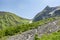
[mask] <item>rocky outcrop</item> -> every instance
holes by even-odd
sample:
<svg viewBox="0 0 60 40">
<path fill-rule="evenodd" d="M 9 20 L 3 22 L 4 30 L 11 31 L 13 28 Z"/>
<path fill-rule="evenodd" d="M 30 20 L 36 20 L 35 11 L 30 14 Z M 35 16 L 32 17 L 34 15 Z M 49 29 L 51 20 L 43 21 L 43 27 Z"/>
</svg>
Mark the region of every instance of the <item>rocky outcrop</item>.
<svg viewBox="0 0 60 40">
<path fill-rule="evenodd" d="M 7 40 L 34 40 L 35 33 L 36 34 L 38 34 L 41 38 L 42 35 L 46 33 L 49 34 L 53 32 L 55 32 L 59 30 L 60 28 L 60 26 L 56 24 L 60 21 L 60 20 L 55 20 L 57 21 L 51 22 L 49 23 L 38 27 L 38 28 L 27 31 L 21 34 L 20 34 L 13 36 L 8 37 Z"/>
<path fill-rule="evenodd" d="M 46 6 L 46 7 L 33 18 L 33 22 L 34 22 L 44 19 L 52 17 L 60 16 L 60 7 L 52 7 Z"/>
</svg>

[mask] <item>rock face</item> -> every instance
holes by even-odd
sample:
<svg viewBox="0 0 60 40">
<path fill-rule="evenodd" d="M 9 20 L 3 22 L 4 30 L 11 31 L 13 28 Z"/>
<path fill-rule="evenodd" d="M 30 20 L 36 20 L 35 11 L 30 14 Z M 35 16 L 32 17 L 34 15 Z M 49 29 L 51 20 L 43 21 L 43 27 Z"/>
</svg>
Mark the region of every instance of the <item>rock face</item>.
<svg viewBox="0 0 60 40">
<path fill-rule="evenodd" d="M 60 28 L 60 26 L 56 24 L 60 21 L 60 20 L 56 20 L 53 22 L 51 22 L 47 24 L 40 26 L 38 28 L 27 31 L 21 34 L 15 35 L 16 36 L 12 36 L 6 39 L 9 40 L 34 40 L 34 37 L 36 33 L 39 35 L 40 38 L 43 34 L 47 33 L 48 34 L 49 34 L 53 32 L 55 32 L 59 30 Z"/>
<path fill-rule="evenodd" d="M 47 18 L 54 17 L 59 15 L 60 17 L 60 7 L 52 7 L 46 6 L 45 8 L 34 17 L 33 22 L 34 22 Z"/>
</svg>

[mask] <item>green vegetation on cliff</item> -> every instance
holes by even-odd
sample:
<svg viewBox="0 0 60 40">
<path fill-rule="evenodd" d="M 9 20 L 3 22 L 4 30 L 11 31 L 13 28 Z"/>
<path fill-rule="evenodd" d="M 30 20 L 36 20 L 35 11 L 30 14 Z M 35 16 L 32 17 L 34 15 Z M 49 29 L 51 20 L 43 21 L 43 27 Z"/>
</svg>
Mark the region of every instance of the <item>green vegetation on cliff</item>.
<svg viewBox="0 0 60 40">
<path fill-rule="evenodd" d="M 17 34 L 15 33 L 20 33 L 33 29 L 37 28 L 37 27 L 47 23 L 53 21 L 55 19 L 53 18 L 49 18 L 44 20 L 43 20 L 29 24 L 23 24 L 16 26 L 12 26 L 4 28 L 0 30 L 0 38 L 6 36 L 11 36 Z"/>
</svg>

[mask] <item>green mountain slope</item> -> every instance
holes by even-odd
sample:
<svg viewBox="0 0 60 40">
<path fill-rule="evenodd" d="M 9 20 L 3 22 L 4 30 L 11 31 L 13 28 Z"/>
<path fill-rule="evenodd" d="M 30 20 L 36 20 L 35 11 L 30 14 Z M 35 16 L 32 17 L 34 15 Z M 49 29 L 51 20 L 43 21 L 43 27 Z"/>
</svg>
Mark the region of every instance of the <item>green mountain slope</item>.
<svg viewBox="0 0 60 40">
<path fill-rule="evenodd" d="M 0 12 L 0 28 L 5 27 L 16 26 L 20 24 L 23 24 L 24 22 L 24 24 L 29 22 L 29 20 L 27 19 L 22 18 L 12 13 L 8 12 Z"/>
<path fill-rule="evenodd" d="M 3 38 L 2 40 L 6 39 L 4 37 L 6 37 L 7 38 L 7 40 L 15 40 L 16 39 L 16 40 L 29 40 L 29 39 L 31 40 L 34 39 L 34 36 L 35 36 L 35 40 L 55 40 L 56 39 L 56 40 L 60 40 L 60 38 L 59 38 L 60 36 L 59 36 L 60 34 L 59 34 L 60 32 L 56 32 L 57 31 L 60 29 L 60 21 L 59 21 L 60 20 L 60 7 L 49 7 L 48 5 L 42 12 L 39 13 L 34 18 L 32 23 L 29 23 L 29 20 L 28 19 L 22 18 L 18 16 L 9 12 L 0 12 L 0 28 L 4 28 L 0 30 L 0 40 L 1 40 L 1 38 Z M 53 33 L 53 32 L 56 32 L 56 33 Z M 36 37 L 35 34 L 37 34 Z M 44 34 L 47 34 L 47 35 L 44 35 Z M 32 30 L 31 32 L 30 30 Z M 50 34 L 51 32 L 52 34 Z M 16 34 L 18 35 L 16 36 Z M 41 36 L 43 34 L 43 36 Z M 50 35 L 48 35 L 49 33 Z M 39 37 L 37 35 L 39 35 Z M 29 36 L 29 35 L 31 35 Z M 37 22 L 36 21 L 37 21 Z M 6 27 L 6 28 L 5 28 Z M 35 30 L 36 29 L 36 30 Z M 40 37 L 41 36 L 41 37 Z M 57 37 L 57 38 L 56 38 Z"/>
</svg>

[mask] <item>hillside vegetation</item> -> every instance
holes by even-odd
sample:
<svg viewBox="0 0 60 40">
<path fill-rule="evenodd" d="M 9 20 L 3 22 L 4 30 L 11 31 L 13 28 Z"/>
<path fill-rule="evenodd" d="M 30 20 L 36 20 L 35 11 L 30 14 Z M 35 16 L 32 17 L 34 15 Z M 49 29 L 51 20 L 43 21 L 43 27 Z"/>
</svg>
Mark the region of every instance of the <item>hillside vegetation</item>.
<svg viewBox="0 0 60 40">
<path fill-rule="evenodd" d="M 21 24 L 25 24 L 29 22 L 29 20 L 27 19 L 22 18 L 12 13 L 8 12 L 0 12 L 0 29 L 3 28 L 12 26 L 16 26 Z"/>
<path fill-rule="evenodd" d="M 44 34 L 43 36 L 39 38 L 37 34 L 35 36 L 35 40 L 60 40 L 60 31 L 58 32 L 54 32 L 48 35 L 49 34 Z"/>
<path fill-rule="evenodd" d="M 20 25 L 13 27 L 15 26 L 8 27 L 0 30 L 0 38 L 7 36 L 11 36 L 17 34 L 15 33 L 20 33 L 20 34 L 26 31 L 37 28 L 37 27 L 47 23 L 52 21 L 56 19 L 54 18 L 49 18 L 44 20 L 43 20 L 29 24 L 24 24 Z"/>
<path fill-rule="evenodd" d="M 23 40 L 25 40 L 28 39 L 29 40 L 30 39 L 30 40 L 34 39 L 34 40 L 60 40 L 59 36 L 60 37 L 60 34 L 59 33 L 60 33 L 60 31 L 57 32 L 55 32 L 59 27 L 58 26 L 60 26 L 60 21 L 57 20 L 60 20 L 60 8 L 57 7 L 49 7 L 48 5 L 43 11 L 38 13 L 38 14 L 34 17 L 34 19 L 32 20 L 32 23 L 29 23 L 30 21 L 29 19 L 25 19 L 25 18 L 20 17 L 12 13 L 9 12 L 0 12 L 0 40 L 5 40 L 6 38 L 8 38 L 7 40 L 9 40 L 9 38 L 10 36 L 13 36 L 17 34 L 22 34 L 23 32 L 29 31 L 30 33 L 32 33 L 32 34 L 30 34 L 30 35 L 32 35 L 32 38 L 30 37 L 30 38 L 28 37 L 29 36 L 29 33 L 27 33 L 22 35 L 21 40 L 22 40 L 22 38 L 25 38 Z M 51 31 L 51 34 L 48 35 L 48 32 L 50 32 L 50 30 L 53 30 Z M 42 37 L 41 34 L 45 34 Z M 36 35 L 34 33 L 39 33 Z M 41 37 L 38 37 L 39 34 Z M 16 38 L 14 39 L 15 40 L 17 37 L 15 36 Z M 29 30 L 32 30 L 31 32 Z M 34 29 L 36 29 L 35 31 Z M 34 37 L 34 35 L 36 36 Z M 17 36 L 20 37 L 20 36 Z M 11 40 L 11 38 L 10 39 Z M 46 24 L 46 25 L 45 25 Z M 40 28 L 41 27 L 41 28 Z M 58 28 L 57 28 L 58 27 Z M 53 33 L 52 33 L 53 32 Z M 55 33 L 54 32 L 55 32 Z M 45 33 L 46 33 L 46 34 Z M 28 39 L 29 38 L 29 39 Z M 31 39 L 30 38 L 31 38 Z M 12 39 L 13 40 L 13 39 Z M 19 39 L 18 39 L 19 40 Z"/>
</svg>

